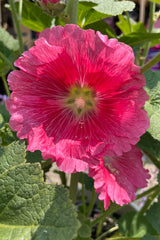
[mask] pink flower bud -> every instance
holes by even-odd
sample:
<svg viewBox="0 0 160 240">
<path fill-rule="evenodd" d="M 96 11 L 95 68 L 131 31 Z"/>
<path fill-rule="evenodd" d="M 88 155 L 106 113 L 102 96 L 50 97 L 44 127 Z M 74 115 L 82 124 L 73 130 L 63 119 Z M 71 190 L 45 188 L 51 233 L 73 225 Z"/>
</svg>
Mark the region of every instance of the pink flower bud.
<svg viewBox="0 0 160 240">
<path fill-rule="evenodd" d="M 41 7 L 44 12 L 53 17 L 58 16 L 62 13 L 66 5 L 66 1 L 64 0 L 41 0 L 36 3 Z"/>
</svg>

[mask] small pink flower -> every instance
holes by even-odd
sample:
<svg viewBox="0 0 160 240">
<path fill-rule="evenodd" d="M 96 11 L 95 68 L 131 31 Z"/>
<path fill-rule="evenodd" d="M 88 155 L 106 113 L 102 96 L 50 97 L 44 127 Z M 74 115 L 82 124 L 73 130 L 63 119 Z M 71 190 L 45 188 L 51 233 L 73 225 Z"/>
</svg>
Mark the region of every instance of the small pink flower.
<svg viewBox="0 0 160 240">
<path fill-rule="evenodd" d="M 40 0 L 36 2 L 39 7 L 47 14 L 53 17 L 60 16 L 64 10 L 66 6 L 66 0 Z"/>
<path fill-rule="evenodd" d="M 100 193 L 99 198 L 100 200 L 104 200 L 104 205 L 105 211 L 110 204 L 110 200 L 120 205 L 127 204 L 136 198 L 135 193 L 137 190 L 137 188 L 141 188 L 146 187 L 147 183 L 146 179 L 150 178 L 148 171 L 144 169 L 141 161 L 142 155 L 139 149 L 134 145 L 131 151 L 125 153 L 121 156 L 109 157 L 104 157 L 102 160 L 101 158 L 98 166 L 94 165 L 90 167 L 89 174 L 90 177 L 93 177 L 94 181 L 94 185 L 97 193 Z"/>
<path fill-rule="evenodd" d="M 47 4 L 47 2 L 54 3 L 54 4 L 60 1 L 61 0 L 41 0 L 46 6 Z"/>
<path fill-rule="evenodd" d="M 21 69 L 13 71 L 9 76 L 7 80 L 12 91 L 11 97 L 6 104 L 11 115 L 10 124 L 12 130 L 17 131 L 18 138 L 22 139 L 26 138 L 29 144 L 27 149 L 31 151 L 37 150 L 41 150 L 45 159 L 49 157 L 56 161 L 61 171 L 69 172 L 83 171 L 88 167 L 88 163 L 97 164 L 97 157 L 107 155 L 112 156 L 119 155 L 130 150 L 132 145 L 136 144 L 141 136 L 149 126 L 149 120 L 146 113 L 142 108 L 148 98 L 146 93 L 143 88 L 145 84 L 144 76 L 140 72 L 140 68 L 134 65 L 134 55 L 132 49 L 128 46 L 119 42 L 115 39 L 110 39 L 99 32 L 95 34 L 93 30 L 83 30 L 75 25 L 65 25 L 65 27 L 58 26 L 42 31 L 40 38 L 36 41 L 34 46 L 15 62 L 15 66 Z"/>
</svg>

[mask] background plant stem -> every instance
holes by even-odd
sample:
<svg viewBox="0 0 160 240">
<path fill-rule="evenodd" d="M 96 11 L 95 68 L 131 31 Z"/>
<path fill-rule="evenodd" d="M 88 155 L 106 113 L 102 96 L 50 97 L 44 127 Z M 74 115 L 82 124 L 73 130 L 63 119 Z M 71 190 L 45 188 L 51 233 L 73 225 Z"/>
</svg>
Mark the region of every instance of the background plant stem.
<svg viewBox="0 0 160 240">
<path fill-rule="evenodd" d="M 9 0 L 10 5 L 12 13 L 16 28 L 18 38 L 20 49 L 20 53 L 24 52 L 24 49 L 22 37 L 20 26 L 20 23 L 16 9 L 14 0 Z"/>
<path fill-rule="evenodd" d="M 145 150 L 142 151 L 150 158 L 150 159 L 159 170 L 160 168 L 160 161 L 159 161 L 151 154 Z"/>
<path fill-rule="evenodd" d="M 137 200 L 143 197 L 148 195 L 154 191 L 157 191 L 159 189 L 160 191 L 160 186 L 158 183 L 157 185 L 152 187 L 152 188 L 149 189 L 144 192 L 140 193 L 142 194 L 137 195 L 136 200 Z"/>
<path fill-rule="evenodd" d="M 110 206 L 107 211 L 106 211 L 99 217 L 94 220 L 91 224 L 92 227 L 96 225 L 98 223 L 103 220 L 104 221 L 106 217 L 116 211 L 121 208 L 121 206 L 114 204 L 110 205 Z"/>
<path fill-rule="evenodd" d="M 70 19 L 70 23 L 75 24 L 77 24 L 78 8 L 78 2 L 80 1 L 76 0 L 68 0 L 67 7 L 66 6 L 66 11 L 65 11 L 67 15 L 68 15 Z"/>
<path fill-rule="evenodd" d="M 19 0 L 19 18 L 21 22 L 22 15 L 23 1 L 24 0 Z"/>
<path fill-rule="evenodd" d="M 143 73 L 150 69 L 150 68 L 160 61 L 160 53 L 157 54 L 157 55 L 144 65 L 141 67 L 141 73 Z"/>
<path fill-rule="evenodd" d="M 97 240 L 101 240 L 102 239 L 109 234 L 114 232 L 114 231 L 118 230 L 118 226 L 116 226 L 110 229 L 106 232 L 105 232 L 97 238 L 95 239 Z"/>
<path fill-rule="evenodd" d="M 95 195 L 95 190 L 93 187 L 92 194 L 89 206 L 88 207 L 87 216 L 89 217 L 92 211 L 94 205 L 96 193 Z"/>
<path fill-rule="evenodd" d="M 6 93 L 8 97 L 10 97 L 10 93 L 8 85 L 6 79 L 4 75 L 1 76 L 5 90 Z"/>
<path fill-rule="evenodd" d="M 61 182 L 66 188 L 67 183 L 66 176 L 65 172 L 60 172 L 60 176 Z"/>
<path fill-rule="evenodd" d="M 153 193 L 151 196 L 150 194 L 146 201 L 143 207 L 140 212 L 142 214 L 146 213 L 146 212 L 152 203 L 155 198 L 159 195 L 160 191 L 160 189 L 159 189 L 154 192 Z"/>
<path fill-rule="evenodd" d="M 70 189 L 70 199 L 71 199 L 73 203 L 75 203 L 77 194 L 77 190 L 78 182 L 79 173 L 73 173 L 71 174 Z"/>
<path fill-rule="evenodd" d="M 85 189 L 84 178 L 84 174 L 83 173 L 81 174 L 82 178 L 82 201 L 83 211 L 84 215 L 86 213 L 86 209 L 85 198 Z"/>
<path fill-rule="evenodd" d="M 150 2 L 150 6 L 149 21 L 149 28 L 148 32 L 151 33 L 153 28 L 154 21 L 153 19 L 155 11 L 155 6 L 157 5 L 153 2 Z M 147 57 L 150 46 L 150 42 L 147 42 L 145 45 L 144 49 L 143 58 L 140 63 L 142 63 L 139 65 L 144 65 L 145 62 Z"/>
</svg>

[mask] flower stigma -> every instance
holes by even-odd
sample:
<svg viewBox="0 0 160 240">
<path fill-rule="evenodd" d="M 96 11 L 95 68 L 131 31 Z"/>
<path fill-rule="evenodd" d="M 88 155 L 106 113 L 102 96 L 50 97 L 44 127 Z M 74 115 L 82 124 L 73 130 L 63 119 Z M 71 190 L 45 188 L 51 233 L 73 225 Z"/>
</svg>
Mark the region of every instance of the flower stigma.
<svg viewBox="0 0 160 240">
<path fill-rule="evenodd" d="M 87 112 L 94 109 L 95 107 L 95 101 L 94 97 L 93 90 L 88 87 L 80 87 L 74 86 L 69 90 L 69 94 L 65 102 L 66 106 L 72 109 L 76 116 L 78 116 L 78 117 L 83 115 Z"/>
</svg>

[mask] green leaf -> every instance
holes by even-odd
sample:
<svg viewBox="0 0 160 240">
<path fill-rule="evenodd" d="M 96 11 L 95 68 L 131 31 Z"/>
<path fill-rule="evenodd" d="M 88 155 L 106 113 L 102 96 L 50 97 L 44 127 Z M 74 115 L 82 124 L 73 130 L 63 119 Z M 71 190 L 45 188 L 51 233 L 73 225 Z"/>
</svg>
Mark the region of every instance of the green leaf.
<svg viewBox="0 0 160 240">
<path fill-rule="evenodd" d="M 1 76 L 6 74 L 10 69 L 11 68 L 10 65 L 12 65 L 15 60 L 16 59 L 18 55 L 19 45 L 18 41 L 13 38 L 9 33 L 2 28 L 0 28 L 0 62 L 0 74 Z M 7 59 L 7 61 L 3 60 L 6 59 Z M 7 62 L 8 60 L 9 64 Z"/>
<path fill-rule="evenodd" d="M 23 0 L 23 4 L 22 19 L 22 24 L 27 27 L 34 31 L 40 32 L 46 28 L 49 28 L 51 24 L 52 19 L 53 18 L 48 15 L 42 12 L 42 11 L 35 3 L 25 0 Z M 16 4 L 17 10 L 19 5 L 19 4 L 17 1 Z"/>
<path fill-rule="evenodd" d="M 86 25 L 91 24 L 98 21 L 103 19 L 109 16 L 107 15 L 109 14 L 106 14 L 99 12 L 92 8 L 92 7 L 96 5 L 96 4 L 89 2 L 79 2 L 78 11 L 78 24 L 79 26 L 84 28 Z"/>
<path fill-rule="evenodd" d="M 4 146 L 9 144 L 14 141 L 17 140 L 16 134 L 13 132 L 11 130 L 8 124 L 10 116 L 9 112 L 7 111 L 5 106 L 4 104 L 0 104 L 0 144 Z"/>
<path fill-rule="evenodd" d="M 73 240 L 94 240 L 91 238 L 84 238 L 79 236 L 75 239 Z"/>
<path fill-rule="evenodd" d="M 99 12 L 92 8 L 93 7 L 97 4 L 90 2 L 79 2 L 78 13 L 78 24 L 81 28 L 88 29 L 92 29 L 96 31 L 100 31 L 102 34 L 106 34 L 111 38 L 116 38 L 116 34 L 112 28 L 107 23 L 103 21 L 103 19 L 108 17 L 108 14 L 106 14 Z"/>
<path fill-rule="evenodd" d="M 159 236 L 157 239 L 157 237 L 149 235 L 147 235 L 142 238 L 140 239 L 143 240 L 159 240 L 160 238 Z"/>
<path fill-rule="evenodd" d="M 18 139 L 15 132 L 13 132 L 10 128 L 8 123 L 4 123 L 6 124 L 0 129 L 0 131 L 1 145 L 4 146 L 6 146 L 13 142 L 13 141 L 18 140 Z"/>
<path fill-rule="evenodd" d="M 140 238 L 134 237 L 114 237 L 112 238 L 111 236 L 110 240 L 142 240 Z"/>
<path fill-rule="evenodd" d="M 146 132 L 141 138 L 137 145 L 139 148 L 143 150 L 148 152 L 158 160 L 160 161 L 160 141 L 157 140 L 152 137 L 150 133 Z"/>
<path fill-rule="evenodd" d="M 108 35 L 109 38 L 116 38 L 116 34 L 110 25 L 105 22 L 102 20 L 100 21 L 98 21 L 91 24 L 85 26 L 84 29 L 92 29 L 96 31 L 99 31 L 103 34 Z"/>
<path fill-rule="evenodd" d="M 37 150 L 33 152 L 27 151 L 26 154 L 27 163 L 40 163 L 41 165 L 42 170 L 43 168 L 44 173 L 48 172 L 51 167 L 52 167 L 52 163 L 50 159 L 48 160 L 44 160 L 41 155 L 41 152 L 38 150 Z M 45 174 L 44 177 L 45 178 L 46 178 Z"/>
<path fill-rule="evenodd" d="M 0 147 L 0 175 L 2 178 L 2 174 L 7 171 L 11 168 L 16 166 L 24 162 L 25 160 L 25 150 L 26 148 L 24 142 L 23 143 L 19 142 L 13 142 L 13 143 L 9 145 L 6 147 Z"/>
<path fill-rule="evenodd" d="M 6 240 L 10 239 L 15 240 L 51 240 L 55 239 L 60 240 L 70 240 L 76 236 L 76 233 L 80 225 L 75 212 L 74 207 L 68 197 L 68 191 L 61 186 L 50 184 L 46 184 L 43 180 L 43 174 L 40 168 L 40 165 L 36 163 L 32 164 L 25 163 L 25 147 L 24 143 L 14 142 L 6 147 L 0 147 L 0 225 L 0 240 Z"/>
<path fill-rule="evenodd" d="M 150 0 L 148 1 L 154 2 L 158 4 L 160 4 L 160 0 Z"/>
<path fill-rule="evenodd" d="M 108 239 L 113 240 L 159 240 L 160 238 L 160 236 L 156 236 L 155 238 L 155 236 L 147 235 L 142 238 L 132 237 L 114 237 L 112 239 L 112 237 Z"/>
<path fill-rule="evenodd" d="M 145 216 L 139 214 L 139 213 L 134 212 L 130 212 L 125 214 L 120 218 L 119 223 L 119 231 L 123 233 L 124 236 L 129 237 L 142 237 L 146 234 L 150 234 L 153 235 L 157 234 L 157 233 L 152 226 L 147 220 Z"/>
<path fill-rule="evenodd" d="M 55 21 L 52 21 L 52 25 L 50 26 L 55 26 L 60 25 L 64 27 L 65 25 L 65 23 L 61 18 L 57 17 L 56 16 Z"/>
<path fill-rule="evenodd" d="M 10 115 L 8 111 L 6 109 L 4 104 L 0 104 L 0 128 L 2 128 L 5 124 L 6 123 L 10 122 L 9 121 Z"/>
<path fill-rule="evenodd" d="M 86 190 L 91 191 L 93 190 L 94 186 L 94 180 L 85 173 L 79 173 L 79 182 L 82 183 L 83 183 L 83 179 L 84 177 L 84 182 Z"/>
<path fill-rule="evenodd" d="M 127 19 L 124 15 L 119 15 L 119 22 L 116 23 L 116 24 L 122 32 L 126 35 L 131 33 L 130 27 L 129 23 Z M 130 19 L 131 27 L 133 32 L 147 33 L 145 32 L 147 32 L 145 27 L 143 23 L 139 22 L 137 24 L 134 20 Z"/>
<path fill-rule="evenodd" d="M 77 238 L 73 239 L 75 240 L 79 240 L 84 239 L 88 240 L 90 238 L 91 234 L 91 224 L 90 220 L 83 215 L 84 214 L 79 213 L 78 216 L 78 220 L 80 221 L 81 225 L 81 226 L 78 231 L 78 235 Z"/>
<path fill-rule="evenodd" d="M 145 88 L 147 92 L 150 97 L 149 101 L 147 101 L 145 105 L 145 109 L 148 113 L 149 119 L 150 117 L 150 127 L 148 130 L 148 131 L 152 136 L 154 138 L 160 141 L 160 71 L 152 72 L 153 71 L 148 71 L 145 73 L 146 81 L 146 86 Z"/>
<path fill-rule="evenodd" d="M 33 163 L 40 162 L 40 163 L 44 161 L 41 155 L 41 152 L 38 150 L 33 152 L 27 151 L 26 154 L 27 152 L 26 157 L 28 163 Z"/>
<path fill-rule="evenodd" d="M 123 1 L 121 2 L 113 0 L 92 0 L 91 2 L 96 3 L 94 4 L 98 4 L 93 8 L 96 10 L 103 13 L 114 16 L 122 14 L 125 11 L 132 11 L 134 9 L 135 5 L 133 2 L 129 1 Z M 87 0 L 89 1 L 89 2 L 91 1 Z"/>
<path fill-rule="evenodd" d="M 133 32 L 146 33 L 147 31 L 143 23 L 139 22 L 135 24 L 132 24 L 132 28 Z"/>
<path fill-rule="evenodd" d="M 139 32 L 135 33 L 131 33 L 127 35 L 124 35 L 119 38 L 119 41 L 124 42 L 126 44 L 130 45 L 132 47 L 140 45 L 153 40 L 156 39 L 160 39 L 160 33 L 150 33 Z"/>
<path fill-rule="evenodd" d="M 159 195 L 158 202 L 153 204 L 147 212 L 146 217 L 148 221 L 157 232 L 159 235 L 160 233 L 160 213 L 159 215 L 160 211 L 160 197 Z"/>
<path fill-rule="evenodd" d="M 18 51 L 19 49 L 18 41 L 11 36 L 7 31 L 2 28 L 0 28 L 0 37 L 1 35 L 0 42 L 0 49 L 2 53 L 6 54 L 6 56 L 11 54 L 14 51 Z"/>
<path fill-rule="evenodd" d="M 87 16 L 92 8 L 93 7 L 97 5 L 91 2 L 89 2 L 81 1 L 83 2 L 79 2 L 78 9 L 78 11 L 77 24 L 82 27 L 85 21 L 86 16 Z"/>
<path fill-rule="evenodd" d="M 130 31 L 130 26 L 128 21 L 125 16 L 121 15 L 119 15 L 119 22 L 116 22 L 116 24 L 119 28 L 124 34 L 128 34 L 132 31 Z"/>
<path fill-rule="evenodd" d="M 104 14 L 93 9 L 91 9 L 85 17 L 85 22 L 84 20 L 83 27 L 85 27 L 87 25 L 91 24 L 104 19 L 108 17 L 108 15 L 106 14 Z"/>
</svg>

